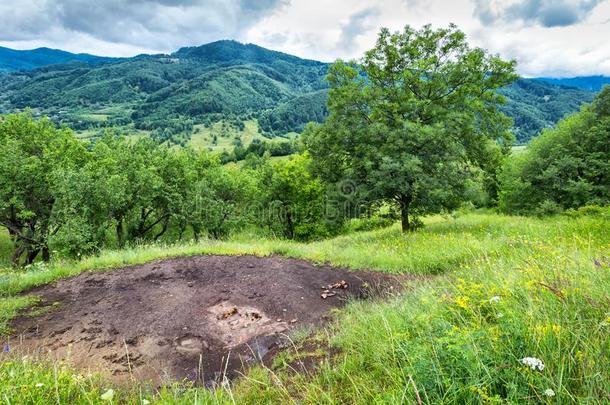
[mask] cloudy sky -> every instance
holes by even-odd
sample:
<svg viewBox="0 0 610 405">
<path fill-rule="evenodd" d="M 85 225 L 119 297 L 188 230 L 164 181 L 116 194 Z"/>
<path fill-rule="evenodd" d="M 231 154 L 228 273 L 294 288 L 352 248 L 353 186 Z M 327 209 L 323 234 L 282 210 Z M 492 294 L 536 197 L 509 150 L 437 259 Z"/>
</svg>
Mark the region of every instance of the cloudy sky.
<svg viewBox="0 0 610 405">
<path fill-rule="evenodd" d="M 610 0 L 294 0 L 0 0 L 0 45 L 20 49 L 28 49 L 43 46 L 102 55 L 129 56 L 141 53 L 169 53 L 182 46 L 198 45 L 220 39 L 233 39 L 252 43 L 304 57 L 326 61 L 342 58 L 356 58 L 373 45 L 379 28 L 384 26 L 396 30 L 408 24 L 418 27 L 427 23 L 441 27 L 453 22 L 466 32 L 472 43 L 504 57 L 518 59 L 520 73 L 526 76 L 567 76 L 601 74 L 610 75 Z"/>
</svg>

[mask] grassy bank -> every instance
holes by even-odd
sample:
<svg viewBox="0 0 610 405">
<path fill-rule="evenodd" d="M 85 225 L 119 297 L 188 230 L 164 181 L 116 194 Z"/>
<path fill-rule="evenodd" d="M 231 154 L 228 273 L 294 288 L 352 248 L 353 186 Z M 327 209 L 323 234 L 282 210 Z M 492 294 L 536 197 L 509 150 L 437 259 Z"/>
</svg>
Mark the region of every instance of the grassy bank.
<svg viewBox="0 0 610 405">
<path fill-rule="evenodd" d="M 370 232 L 358 233 L 309 244 L 243 238 L 227 242 L 206 241 L 191 245 L 142 247 L 103 254 L 77 262 L 60 261 L 24 272 L 4 271 L 0 276 L 0 326 L 5 326 L 18 309 L 32 303 L 18 296 L 21 291 L 87 270 L 100 270 L 172 256 L 206 253 L 223 254 L 279 254 L 355 268 L 368 268 L 392 273 L 443 274 L 433 282 L 414 286 L 401 296 L 387 302 L 362 302 L 350 304 L 322 339 L 341 350 L 334 363 L 324 365 L 313 375 L 296 375 L 280 370 L 256 369 L 230 387 L 213 391 L 172 387 L 156 395 L 136 388 L 116 391 L 113 400 L 136 403 L 147 401 L 165 403 L 221 402 L 260 403 L 265 401 L 318 403 L 357 402 L 423 403 L 568 402 L 602 403 L 609 401 L 610 365 L 610 220 L 597 216 L 561 217 L 538 219 L 502 216 L 491 214 L 470 214 L 454 219 L 434 219 L 421 231 L 403 236 L 397 227 Z M 0 363 L 0 398 L 8 403 L 103 402 L 102 395 L 109 388 L 94 377 L 80 377 L 64 365 L 45 366 L 20 359 Z M 545 369 L 536 371 L 521 362 L 526 356 L 542 360 Z"/>
</svg>

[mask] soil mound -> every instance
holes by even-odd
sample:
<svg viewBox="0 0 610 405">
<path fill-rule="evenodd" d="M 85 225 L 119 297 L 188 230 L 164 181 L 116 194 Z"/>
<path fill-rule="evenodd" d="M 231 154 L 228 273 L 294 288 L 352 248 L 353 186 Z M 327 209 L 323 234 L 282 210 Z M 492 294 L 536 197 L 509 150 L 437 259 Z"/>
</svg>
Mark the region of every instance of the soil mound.
<svg viewBox="0 0 610 405">
<path fill-rule="evenodd" d="M 348 298 L 361 298 L 401 284 L 397 278 L 379 273 L 346 270 L 325 266 L 317 266 L 305 261 L 278 257 L 232 256 L 197 256 L 171 259 L 100 273 L 85 273 L 30 292 L 43 298 L 40 304 L 33 312 L 41 315 L 36 317 L 25 315 L 12 322 L 17 335 L 10 339 L 12 351 L 49 355 L 56 359 L 66 359 L 78 369 L 96 371 L 109 376 L 118 383 L 135 379 L 161 385 L 173 381 L 187 379 L 200 384 L 210 385 L 233 377 L 247 366 L 257 362 L 266 362 L 286 344 L 292 330 L 320 325 L 328 319 L 330 310 L 342 306 Z"/>
</svg>

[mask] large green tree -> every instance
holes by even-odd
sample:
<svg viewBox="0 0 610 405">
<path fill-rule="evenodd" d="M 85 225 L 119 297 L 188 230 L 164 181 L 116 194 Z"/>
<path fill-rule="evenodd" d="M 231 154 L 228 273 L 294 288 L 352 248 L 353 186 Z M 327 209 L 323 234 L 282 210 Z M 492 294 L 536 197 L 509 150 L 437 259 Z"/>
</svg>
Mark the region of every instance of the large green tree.
<svg viewBox="0 0 610 405">
<path fill-rule="evenodd" d="M 331 86 L 328 103 L 330 115 L 324 125 L 308 127 L 304 135 L 304 142 L 317 167 L 317 172 L 329 182 L 353 181 L 369 200 L 393 200 L 400 205 L 403 231 L 413 228 L 411 217 L 457 206 L 460 202 L 468 179 L 479 177 L 486 172 L 493 192 L 495 170 L 512 137 L 509 132 L 510 120 L 498 111 L 497 107 L 505 100 L 495 90 L 516 79 L 514 61 L 505 61 L 478 48 L 471 48 L 462 32 L 452 25 L 447 28 L 435 30 L 428 25 L 418 31 L 408 26 L 401 32 L 392 33 L 385 28 L 380 32 L 376 46 L 366 53 L 360 65 L 339 61 L 332 65 L 328 78 Z"/>
</svg>

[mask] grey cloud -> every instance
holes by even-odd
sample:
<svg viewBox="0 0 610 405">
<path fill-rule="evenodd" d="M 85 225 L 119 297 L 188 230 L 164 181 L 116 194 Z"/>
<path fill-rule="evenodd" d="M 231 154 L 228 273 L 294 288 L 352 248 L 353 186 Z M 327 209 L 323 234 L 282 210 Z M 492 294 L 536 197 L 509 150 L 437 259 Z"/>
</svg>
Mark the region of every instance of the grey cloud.
<svg viewBox="0 0 610 405">
<path fill-rule="evenodd" d="M 0 40 L 9 41 L 35 39 L 45 36 L 50 37 L 70 36 L 76 34 L 85 34 L 101 41 L 139 46 L 144 46 L 150 49 L 162 49 L 171 50 L 182 45 L 194 45 L 222 38 L 236 38 L 269 13 L 285 4 L 287 0 L 265 0 L 259 1 L 239 0 L 80 0 L 24 0 L 10 4 L 0 5 L 0 16 L 11 16 L 0 30 Z"/>
<path fill-rule="evenodd" d="M 574 24 L 586 18 L 597 5 L 604 0 L 524 0 L 505 6 L 501 6 L 496 3 L 489 2 L 488 0 L 475 0 L 475 9 L 474 14 L 483 24 L 491 24 L 497 21 L 512 22 L 521 21 L 527 24 L 537 24 L 546 27 L 551 27 L 566 26 Z"/>
<path fill-rule="evenodd" d="M 351 15 L 347 23 L 342 26 L 341 30 L 341 34 L 337 43 L 337 48 L 348 53 L 353 51 L 356 47 L 356 40 L 359 35 L 361 35 L 367 31 L 372 27 L 372 19 L 380 15 L 380 10 L 375 7 L 370 7 L 357 12 Z"/>
</svg>

